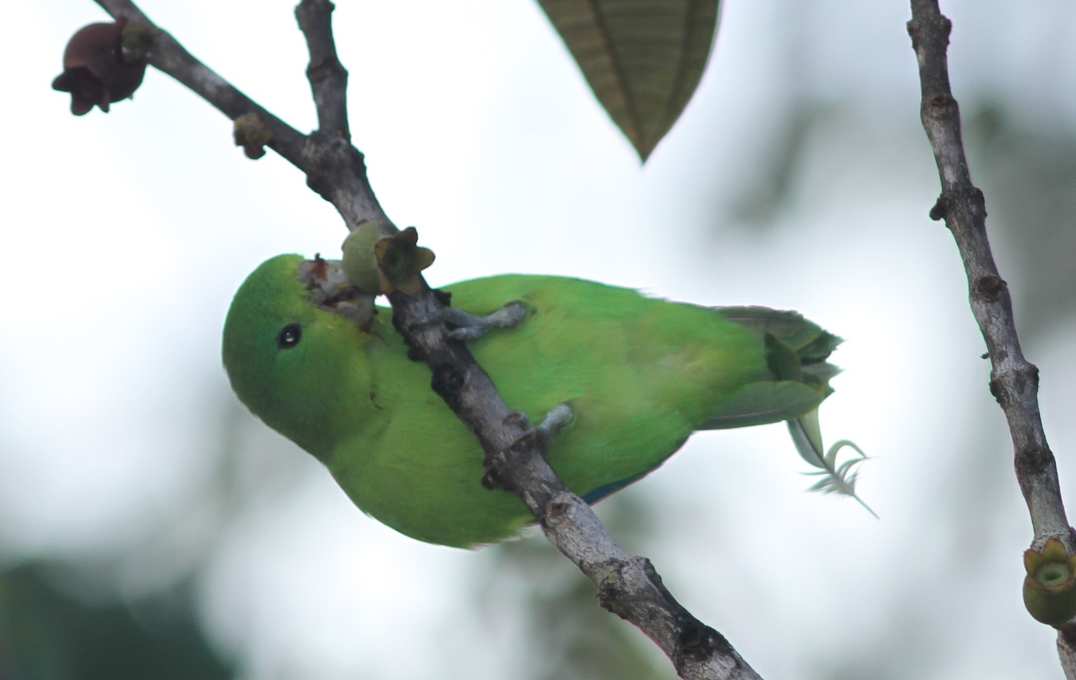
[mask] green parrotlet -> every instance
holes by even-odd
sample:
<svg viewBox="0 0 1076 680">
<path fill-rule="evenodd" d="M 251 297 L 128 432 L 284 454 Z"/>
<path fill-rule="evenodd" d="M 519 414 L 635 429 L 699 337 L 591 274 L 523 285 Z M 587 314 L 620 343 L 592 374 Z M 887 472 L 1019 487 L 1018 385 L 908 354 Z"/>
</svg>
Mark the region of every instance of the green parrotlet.
<svg viewBox="0 0 1076 680">
<path fill-rule="evenodd" d="M 825 477 L 815 488 L 854 495 L 853 461 L 837 467 L 834 448 L 823 454 L 815 409 L 832 391 L 827 383 L 837 370 L 825 360 L 841 340 L 795 313 L 756 307 L 711 308 L 650 298 L 637 291 L 574 278 L 528 275 L 501 275 L 448 285 L 453 308 L 484 316 L 512 301 L 522 302 L 528 316 L 515 328 L 488 333 L 468 344 L 508 405 L 537 422 L 556 405 L 569 404 L 575 420 L 549 443 L 548 460 L 567 486 L 592 503 L 646 476 L 679 449 L 693 432 L 788 421 L 798 450 Z M 362 324 L 317 297 L 302 272 L 303 257 L 283 254 L 260 265 L 238 289 L 227 315 L 223 337 L 223 362 L 236 394 L 255 415 L 324 463 L 355 505 L 385 524 L 418 540 L 466 548 L 509 538 L 534 519 L 522 502 L 508 492 L 482 488 L 483 453 L 475 437 L 430 388 L 430 368 L 408 358 L 406 345 L 391 324 L 392 310 L 384 307 Z"/>
</svg>

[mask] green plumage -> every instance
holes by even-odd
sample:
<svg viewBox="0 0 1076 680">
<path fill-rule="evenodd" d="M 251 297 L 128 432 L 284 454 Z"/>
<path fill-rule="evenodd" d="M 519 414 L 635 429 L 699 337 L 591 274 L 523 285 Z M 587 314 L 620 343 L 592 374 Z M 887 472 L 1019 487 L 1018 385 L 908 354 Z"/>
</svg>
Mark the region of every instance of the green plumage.
<svg viewBox="0 0 1076 680">
<path fill-rule="evenodd" d="M 520 327 L 493 333 L 469 344 L 477 360 L 489 374 L 507 403 L 537 423 L 552 407 L 567 401 L 575 414 L 574 423 L 551 443 L 549 461 L 568 487 L 593 501 L 653 471 L 695 431 L 776 422 L 811 413 L 829 393 L 828 380 L 836 371 L 824 360 L 840 340 L 795 314 L 754 307 L 715 309 L 648 298 L 635 291 L 572 278 L 506 275 L 449 285 L 454 308 L 485 315 L 513 300 L 522 300 L 532 311 Z M 269 260 L 252 273 L 235 296 L 224 329 L 223 360 L 232 384 L 240 399 L 265 422 L 324 462 L 344 490 L 361 509 L 401 532 L 421 540 L 455 546 L 472 546 L 509 537 L 533 519 L 521 502 L 509 493 L 482 488 L 483 454 L 474 436 L 430 389 L 430 369 L 408 358 L 405 346 L 391 324 L 391 309 L 381 309 L 369 330 L 313 302 L 298 275 L 300 256 L 286 255 Z M 292 346 L 282 346 L 281 331 L 298 323 L 301 338 Z"/>
</svg>

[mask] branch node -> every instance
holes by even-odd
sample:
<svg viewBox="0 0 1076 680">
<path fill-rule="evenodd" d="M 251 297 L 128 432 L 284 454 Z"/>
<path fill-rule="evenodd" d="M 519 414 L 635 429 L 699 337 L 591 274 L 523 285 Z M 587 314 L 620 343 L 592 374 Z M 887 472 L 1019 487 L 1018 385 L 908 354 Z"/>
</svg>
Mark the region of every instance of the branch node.
<svg viewBox="0 0 1076 680">
<path fill-rule="evenodd" d="M 718 650 L 724 654 L 729 654 L 732 650 L 731 646 L 725 638 L 715 630 L 694 618 L 689 616 L 688 620 L 681 622 L 682 630 L 677 639 L 677 652 L 674 659 L 674 665 L 680 673 L 686 662 L 700 662 L 710 657 Z"/>
<path fill-rule="evenodd" d="M 999 277 L 994 275 L 985 275 L 977 278 L 972 286 L 973 294 L 981 301 L 992 304 L 997 303 L 1007 288 L 1007 283 Z"/>
<path fill-rule="evenodd" d="M 985 206 L 985 197 L 982 191 L 977 187 L 972 186 L 968 194 L 968 201 L 973 219 L 973 226 L 985 232 L 985 220 L 988 215 Z"/>
<path fill-rule="evenodd" d="M 940 32 L 945 40 L 945 46 L 948 46 L 952 28 L 952 23 L 947 17 L 939 13 L 937 19 L 937 24 L 940 28 Z"/>
<path fill-rule="evenodd" d="M 517 411 L 513 411 L 506 415 L 502 421 L 502 423 L 505 427 L 512 428 L 527 428 L 529 423 L 529 422 L 525 414 Z"/>
<path fill-rule="evenodd" d="M 1055 456 L 1049 448 L 1037 446 L 1029 446 L 1019 450 L 1014 461 L 1018 477 L 1039 475 L 1046 469 L 1055 464 Z"/>
<path fill-rule="evenodd" d="M 943 193 L 937 200 L 932 208 L 930 209 L 929 216 L 931 220 L 937 221 L 946 219 L 949 208 L 949 203 L 947 198 Z"/>
<path fill-rule="evenodd" d="M 456 367 L 448 363 L 441 363 L 432 368 L 431 388 L 451 407 L 457 408 L 460 400 L 460 391 L 465 383 L 465 374 Z"/>
<path fill-rule="evenodd" d="M 319 86 L 326 82 L 330 81 L 334 78 L 346 78 L 348 74 L 347 70 L 343 66 L 337 58 L 324 58 L 316 63 L 312 61 L 308 66 L 306 72 L 308 78 L 314 86 Z"/>
<path fill-rule="evenodd" d="M 924 113 L 935 120 L 942 120 L 949 118 L 955 117 L 959 115 L 959 106 L 955 98 L 948 94 L 938 94 L 931 97 L 924 102 Z"/>
<path fill-rule="evenodd" d="M 569 511 L 571 507 L 571 503 L 564 499 L 562 495 L 558 495 L 551 500 L 546 506 L 543 516 L 545 526 L 552 527 L 559 523 Z"/>
<path fill-rule="evenodd" d="M 994 378 L 989 381 L 989 390 L 991 394 L 1003 409 L 1007 408 L 1010 402 L 1008 392 L 999 378 Z"/>
<path fill-rule="evenodd" d="M 599 570 L 600 575 L 596 582 L 596 596 L 600 606 L 610 612 L 625 620 L 630 620 L 622 603 L 625 594 L 622 586 L 623 574 L 626 566 L 623 561 L 613 560 L 600 565 Z"/>
</svg>

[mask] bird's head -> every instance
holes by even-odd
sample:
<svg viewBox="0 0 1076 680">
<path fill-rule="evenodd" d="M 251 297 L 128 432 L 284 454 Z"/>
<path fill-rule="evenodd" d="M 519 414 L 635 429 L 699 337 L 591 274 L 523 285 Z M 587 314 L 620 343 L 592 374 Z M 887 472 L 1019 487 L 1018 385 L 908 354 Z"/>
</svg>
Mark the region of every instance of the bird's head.
<svg viewBox="0 0 1076 680">
<path fill-rule="evenodd" d="M 361 422 L 370 403 L 351 397 L 366 394 L 371 383 L 371 364 L 367 355 L 371 345 L 384 344 L 372 325 L 372 299 L 362 299 L 349 287 L 337 264 L 318 259 L 308 261 L 297 255 L 281 255 L 265 261 L 243 282 L 232 302 L 224 324 L 222 358 L 233 389 L 244 404 L 265 422 L 324 462 L 350 425 Z"/>
</svg>

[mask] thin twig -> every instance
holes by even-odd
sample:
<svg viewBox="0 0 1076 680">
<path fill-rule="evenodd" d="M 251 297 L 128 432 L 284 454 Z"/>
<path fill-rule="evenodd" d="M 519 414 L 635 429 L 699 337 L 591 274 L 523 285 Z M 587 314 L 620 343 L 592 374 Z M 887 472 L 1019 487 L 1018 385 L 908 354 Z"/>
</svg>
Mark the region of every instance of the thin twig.
<svg viewBox="0 0 1076 680">
<path fill-rule="evenodd" d="M 168 33 L 157 26 L 130 0 L 94 0 L 114 18 L 124 17 L 150 27 L 155 33 L 153 46 L 148 55 L 149 63 L 178 81 L 212 105 L 233 121 L 244 114 L 257 113 L 269 129 L 272 136 L 268 146 L 307 175 L 307 184 L 338 209 L 349 228 L 368 220 L 388 220 L 366 179 L 366 169 L 362 154 L 340 135 L 318 131 L 305 136 L 269 112 L 198 60 Z"/>
<path fill-rule="evenodd" d="M 301 167 L 304 135 L 271 114 L 198 60 L 170 35 L 156 27 L 140 9 L 128 0 L 94 0 L 114 18 L 124 17 L 156 29 L 153 48 L 148 56 L 149 63 L 163 72 L 168 74 L 196 93 L 230 119 L 234 120 L 244 114 L 253 112 L 258 114 L 271 132 L 273 138 L 267 145 L 294 165 Z"/>
<path fill-rule="evenodd" d="M 917 55 L 922 88 L 921 118 L 933 148 L 942 184 L 942 194 L 930 212 L 932 219 L 943 219 L 956 240 L 968 278 L 971 308 L 986 343 L 992 367 L 990 389 L 1007 417 L 1013 443 L 1016 474 L 1028 507 L 1036 541 L 1057 537 L 1068 543 L 1070 531 L 1060 492 L 1055 461 L 1044 434 L 1037 399 L 1038 369 L 1024 358 L 1015 325 L 1008 285 L 1000 276 L 992 255 L 985 228 L 986 209 L 982 192 L 972 185 L 962 142 L 958 106 L 950 90 L 946 52 L 951 22 L 941 14 L 936 0 L 911 0 L 913 20 L 907 26 Z"/>
<path fill-rule="evenodd" d="M 918 62 L 921 85 L 921 120 L 934 152 L 942 187 L 941 195 L 930 212 L 931 219 L 944 219 L 958 246 L 968 280 L 970 305 L 986 344 L 991 365 L 990 389 L 1005 414 L 1013 445 L 1016 476 L 1029 511 L 1033 532 L 1032 547 L 1041 548 L 1049 538 L 1059 538 L 1071 552 L 1076 546 L 1064 508 L 1055 461 L 1044 434 L 1037 398 L 1039 370 L 1023 357 L 1007 284 L 998 273 L 986 232 L 986 211 L 983 193 L 972 184 L 962 140 L 959 108 L 951 92 L 946 54 L 952 24 L 940 11 L 937 0 L 910 0 L 912 17 L 907 26 Z M 1067 677 L 1076 679 L 1069 639 L 1061 635 L 1058 642 Z"/>
<path fill-rule="evenodd" d="M 295 10 L 296 18 L 307 43 L 310 59 L 307 71 L 317 112 L 319 130 L 328 134 L 337 134 L 346 140 L 350 140 L 346 100 L 348 73 L 337 56 L 331 22 L 331 13 L 335 8 L 329 0 L 302 0 Z"/>
<path fill-rule="evenodd" d="M 394 323 L 416 356 L 427 362 L 432 372 L 432 387 L 474 432 L 486 453 L 487 476 L 482 482 L 515 493 L 533 513 L 551 542 L 594 583 L 602 606 L 637 626 L 667 654 L 681 677 L 696 680 L 760 680 L 721 634 L 697 620 L 670 593 L 648 559 L 627 554 L 613 540 L 587 503 L 566 488 L 545 460 L 545 436 L 521 414 L 510 409 L 464 344 L 450 339 L 443 321 L 447 298 L 423 283 L 415 296 L 397 290 L 389 295 Z M 150 64 L 173 77 L 233 119 L 252 111 L 262 117 L 274 135 L 268 146 L 306 174 L 308 185 L 336 207 L 350 231 L 369 220 L 388 222 L 368 182 L 362 154 L 350 144 L 346 113 L 346 72 L 336 56 L 331 25 L 332 4 L 324 0 L 303 0 L 295 10 L 312 59 L 307 71 L 318 113 L 319 130 L 304 136 L 266 111 L 192 56 L 172 37 L 157 27 L 130 0 L 94 0 L 115 18 L 123 16 L 145 24 L 158 33 L 148 58 Z"/>
</svg>

